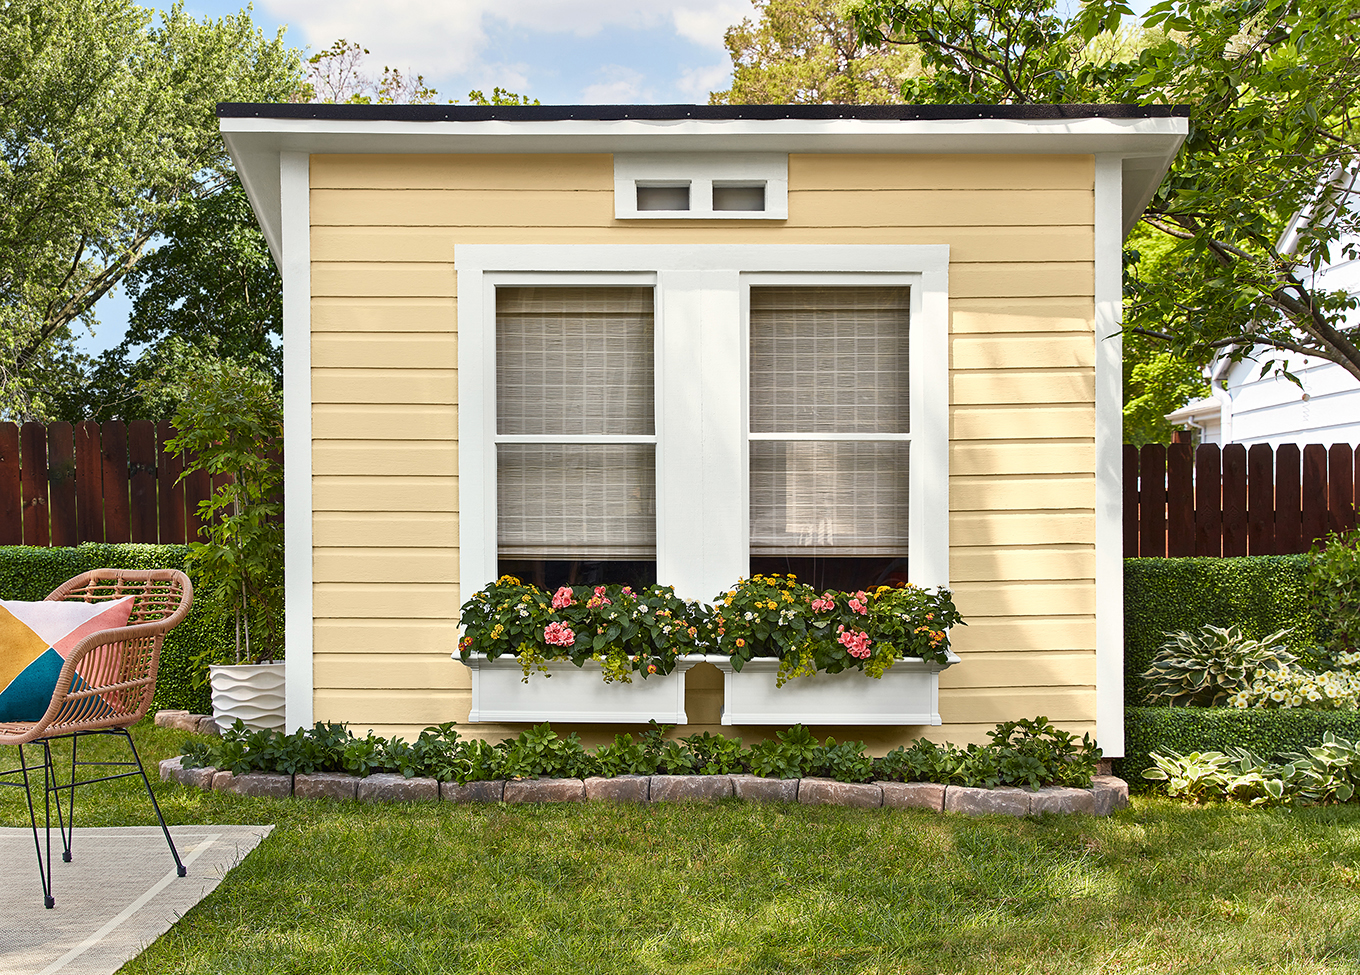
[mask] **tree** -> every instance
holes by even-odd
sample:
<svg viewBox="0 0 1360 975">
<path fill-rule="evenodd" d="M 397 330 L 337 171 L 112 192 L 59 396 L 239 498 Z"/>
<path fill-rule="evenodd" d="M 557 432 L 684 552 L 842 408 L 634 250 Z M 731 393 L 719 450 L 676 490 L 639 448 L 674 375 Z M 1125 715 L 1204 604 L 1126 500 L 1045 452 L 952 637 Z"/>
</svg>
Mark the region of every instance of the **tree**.
<svg viewBox="0 0 1360 975">
<path fill-rule="evenodd" d="M 302 82 L 297 53 L 257 32 L 246 13 L 215 20 L 193 21 L 178 5 L 153 25 L 150 13 L 127 0 L 8 0 L 0 29 L 0 196 L 6 203 L 0 210 L 0 410 L 17 415 L 44 415 L 48 409 L 42 383 L 67 353 L 73 324 L 92 322 L 92 306 L 134 267 L 171 216 L 191 200 L 212 195 L 232 176 L 215 117 L 216 102 L 286 100 Z"/>
<path fill-rule="evenodd" d="M 1068 18 L 1049 0 L 852 0 L 851 12 L 865 45 L 898 44 L 918 54 L 924 71 L 902 84 L 908 101 L 955 103 L 1122 102 L 1189 105 L 1192 121 L 1186 145 L 1144 216 L 1144 224 L 1169 243 L 1168 258 L 1153 267 L 1134 260 L 1126 269 L 1126 328 L 1133 334 L 1159 340 L 1182 361 L 1202 362 L 1219 351 L 1239 360 L 1261 345 L 1334 361 L 1360 380 L 1360 326 L 1346 324 L 1345 314 L 1358 305 L 1355 295 L 1313 287 L 1312 274 L 1360 222 L 1360 207 L 1350 208 L 1356 188 L 1346 177 L 1360 158 L 1354 109 L 1360 89 L 1360 6 L 1353 0 L 1165 0 L 1147 12 L 1137 54 L 1101 58 L 1111 34 L 1131 9 L 1121 0 L 1094 0 Z M 1307 215 L 1292 249 L 1281 248 L 1282 232 L 1299 213 Z"/>
<path fill-rule="evenodd" d="M 753 0 L 760 19 L 754 24 L 748 17 L 725 33 L 725 43 L 734 65 L 732 89 L 710 94 L 710 104 L 861 104 L 892 103 L 899 100 L 901 83 L 910 73 L 915 60 L 912 54 L 883 44 L 868 47 L 860 41 L 854 24 L 840 12 L 838 0 Z"/>
</svg>

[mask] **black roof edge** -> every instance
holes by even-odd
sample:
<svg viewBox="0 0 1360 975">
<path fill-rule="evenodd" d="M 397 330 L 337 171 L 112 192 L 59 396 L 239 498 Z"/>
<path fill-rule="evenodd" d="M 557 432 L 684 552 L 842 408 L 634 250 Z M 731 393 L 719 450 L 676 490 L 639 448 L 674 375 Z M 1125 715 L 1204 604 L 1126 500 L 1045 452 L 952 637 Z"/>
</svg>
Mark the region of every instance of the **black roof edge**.
<svg viewBox="0 0 1360 975">
<path fill-rule="evenodd" d="M 1188 117 L 1189 106 L 1107 104 L 937 105 L 558 105 L 526 106 L 403 105 L 367 105 L 316 103 L 223 103 L 216 105 L 218 118 L 309 119 L 347 121 L 470 122 L 498 120 L 517 121 L 715 120 L 824 120 L 849 119 L 877 121 L 994 119 L 1051 120 L 1098 117 L 1126 119 Z"/>
</svg>

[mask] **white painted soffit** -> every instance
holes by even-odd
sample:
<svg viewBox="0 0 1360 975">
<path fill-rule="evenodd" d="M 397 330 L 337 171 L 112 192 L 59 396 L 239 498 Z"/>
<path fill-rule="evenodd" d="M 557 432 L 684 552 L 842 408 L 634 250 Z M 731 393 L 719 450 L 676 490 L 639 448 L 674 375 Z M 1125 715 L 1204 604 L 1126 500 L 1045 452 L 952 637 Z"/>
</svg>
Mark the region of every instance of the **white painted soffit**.
<svg viewBox="0 0 1360 975">
<path fill-rule="evenodd" d="M 237 118 L 220 118 L 222 134 L 275 258 L 279 262 L 279 153 L 286 151 L 313 153 L 526 153 L 729 152 L 864 153 L 1110 154 L 1124 158 L 1123 221 L 1126 234 L 1155 192 L 1189 131 L 1185 117 L 1124 118 L 872 120 L 865 119 L 599 120 L 527 121 L 523 120 L 427 121 Z"/>
</svg>

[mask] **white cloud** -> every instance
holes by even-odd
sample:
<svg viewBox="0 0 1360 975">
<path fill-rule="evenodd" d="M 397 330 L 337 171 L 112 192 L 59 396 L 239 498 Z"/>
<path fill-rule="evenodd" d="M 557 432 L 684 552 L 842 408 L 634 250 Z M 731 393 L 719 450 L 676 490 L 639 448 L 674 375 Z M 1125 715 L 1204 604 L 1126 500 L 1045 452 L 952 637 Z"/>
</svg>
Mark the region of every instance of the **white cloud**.
<svg viewBox="0 0 1360 975">
<path fill-rule="evenodd" d="M 730 83 L 731 64 L 721 64 L 685 69 L 674 84 L 675 88 L 682 93 L 693 103 L 707 104 L 710 92 L 728 87 Z"/>
<path fill-rule="evenodd" d="M 697 44 L 720 49 L 724 49 L 724 36 L 727 29 L 753 14 L 753 8 L 749 0 L 710 0 L 700 4 L 690 4 L 673 10 L 673 21 L 676 32 L 681 36 Z"/>
<path fill-rule="evenodd" d="M 644 76 L 638 71 L 619 65 L 603 65 L 596 74 L 602 76 L 602 80 L 585 88 L 582 92 L 581 99 L 582 104 L 630 104 L 650 100 L 643 88 Z"/>
<path fill-rule="evenodd" d="M 291 24 L 315 51 L 340 38 L 360 42 L 373 52 L 372 59 L 404 68 L 410 65 L 432 77 L 474 71 L 487 41 L 487 28 L 493 19 L 514 28 L 587 37 L 609 27 L 639 29 L 672 28 L 678 35 L 695 43 L 721 48 L 724 29 L 750 12 L 749 0 L 689 0 L 677 8 L 639 3 L 635 0 L 386 0 L 381 4 L 366 0 L 262 0 L 270 14 Z"/>
</svg>

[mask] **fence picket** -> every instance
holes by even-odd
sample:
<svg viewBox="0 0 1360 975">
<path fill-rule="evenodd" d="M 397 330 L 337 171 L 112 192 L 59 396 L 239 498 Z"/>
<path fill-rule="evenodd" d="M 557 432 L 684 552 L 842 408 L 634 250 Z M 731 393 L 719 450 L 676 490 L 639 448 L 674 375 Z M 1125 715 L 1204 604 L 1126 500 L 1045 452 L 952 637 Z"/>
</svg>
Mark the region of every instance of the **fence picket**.
<svg viewBox="0 0 1360 975">
<path fill-rule="evenodd" d="M 183 469 L 182 459 L 166 448 L 166 444 L 174 437 L 175 432 L 168 422 L 162 421 L 156 428 L 158 463 L 158 493 L 159 537 L 162 544 L 184 544 L 186 540 L 186 517 L 183 482 L 179 480 Z"/>
<path fill-rule="evenodd" d="M 155 451 L 155 432 L 153 424 L 145 420 L 134 420 L 127 425 L 129 492 L 129 528 L 132 542 L 155 543 L 159 541 L 157 526 L 157 469 Z"/>
<path fill-rule="evenodd" d="M 77 545 L 79 541 L 76 506 L 75 454 L 72 424 L 64 422 L 56 422 L 48 425 L 47 436 L 49 493 L 51 514 L 51 545 L 60 547 Z"/>
<path fill-rule="evenodd" d="M 1275 514 L 1273 450 L 1269 444 L 1256 444 L 1249 447 L 1247 461 L 1247 501 L 1248 553 L 1254 555 L 1276 555 L 1274 520 Z"/>
<path fill-rule="evenodd" d="M 1247 538 L 1247 450 L 1242 444 L 1227 444 L 1222 450 L 1223 540 L 1222 556 L 1227 557 L 1248 555 Z"/>
<path fill-rule="evenodd" d="M 22 544 L 23 527 L 22 520 L 22 500 L 20 482 L 19 428 L 13 423 L 3 422 L 0 426 L 0 545 L 15 545 Z"/>
<path fill-rule="evenodd" d="M 1123 497 L 1123 556 L 1129 558 L 1138 556 L 1139 529 L 1138 480 L 1138 447 L 1130 444 L 1123 445 L 1122 483 Z"/>
<path fill-rule="evenodd" d="M 1139 488 L 1140 522 L 1139 555 L 1143 557 L 1166 557 L 1166 448 L 1158 444 L 1148 444 L 1141 448 L 1139 454 Z"/>
<path fill-rule="evenodd" d="M 128 492 L 129 484 L 127 429 L 122 421 L 107 421 L 100 426 L 103 492 L 102 499 L 104 522 L 104 540 L 111 543 L 123 543 L 131 541 Z"/>
<path fill-rule="evenodd" d="M 1282 444 L 1276 448 L 1275 459 L 1275 554 L 1290 554 L 1302 551 L 1301 468 L 1301 452 L 1297 444 Z"/>
<path fill-rule="evenodd" d="M 1356 517 L 1353 503 L 1354 495 L 1353 452 L 1351 446 L 1344 444 L 1333 444 L 1329 450 L 1328 465 L 1328 527 L 1330 531 L 1343 532 L 1356 528 Z"/>
<path fill-rule="evenodd" d="M 1221 450 L 1216 444 L 1200 445 L 1196 452 L 1195 502 L 1196 535 L 1195 556 L 1217 557 L 1222 555 L 1222 499 Z"/>
<path fill-rule="evenodd" d="M 1302 490 L 1302 534 L 1301 545 L 1306 549 L 1315 541 L 1325 536 L 1328 518 L 1327 511 L 1328 492 L 1327 487 L 1327 450 L 1322 445 L 1311 444 L 1304 447 L 1303 453 Z"/>
<path fill-rule="evenodd" d="M 47 547 L 50 543 L 48 453 L 48 431 L 41 423 L 27 422 L 21 427 L 21 481 L 23 500 L 23 528 L 25 544 Z"/>
<path fill-rule="evenodd" d="M 1195 554 L 1196 536 L 1193 497 L 1193 464 L 1192 447 L 1189 442 L 1176 442 L 1169 446 L 1167 456 L 1167 555 L 1171 557 L 1191 556 Z"/>
</svg>

